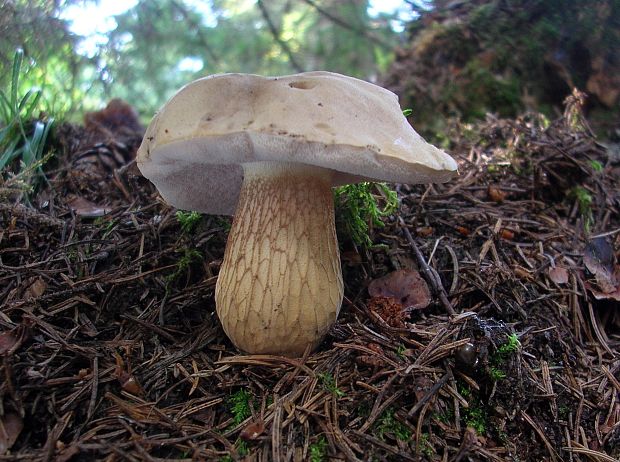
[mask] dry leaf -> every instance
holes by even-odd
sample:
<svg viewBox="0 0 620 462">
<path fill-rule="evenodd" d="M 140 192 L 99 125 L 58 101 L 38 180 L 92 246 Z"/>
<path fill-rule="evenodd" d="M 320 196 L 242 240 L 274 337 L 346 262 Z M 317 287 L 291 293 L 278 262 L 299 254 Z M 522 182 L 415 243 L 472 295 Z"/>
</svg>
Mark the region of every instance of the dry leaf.
<svg viewBox="0 0 620 462">
<path fill-rule="evenodd" d="M 514 273 L 518 278 L 528 280 L 533 280 L 532 275 L 530 271 L 523 267 L 519 265 L 513 265 L 512 269 Z"/>
<path fill-rule="evenodd" d="M 502 239 L 509 240 L 513 240 L 515 235 L 513 231 L 503 228 L 500 232 L 500 236 Z"/>
<path fill-rule="evenodd" d="M 29 300 L 27 299 L 36 298 L 34 299 L 41 297 L 44 293 L 48 286 L 46 282 L 40 277 L 34 279 L 30 285 L 29 285 L 24 293 L 24 299 Z"/>
<path fill-rule="evenodd" d="M 265 429 L 264 423 L 261 419 L 250 423 L 241 431 L 239 437 L 245 441 L 251 441 L 255 440 L 263 434 Z"/>
<path fill-rule="evenodd" d="M 17 343 L 17 338 L 12 331 L 8 331 L 0 333 L 0 355 L 3 355 L 10 351 Z"/>
<path fill-rule="evenodd" d="M 592 273 L 596 282 L 596 286 L 588 282 L 586 284 L 596 299 L 612 299 L 620 301 L 620 265 L 617 265 L 616 258 L 612 247 L 604 237 L 600 237 L 592 240 L 587 244 L 584 251 L 583 260 L 584 264 L 590 273 Z"/>
<path fill-rule="evenodd" d="M 498 188 L 494 186 L 489 185 L 487 192 L 489 199 L 493 201 L 493 202 L 500 203 L 504 201 L 507 195 L 507 193 Z"/>
<path fill-rule="evenodd" d="M 119 354 L 115 353 L 116 365 L 114 373 L 116 377 L 120 383 L 123 390 L 134 395 L 140 396 L 144 395 L 144 391 L 135 377 L 131 374 L 131 370 L 126 371 L 124 362 Z"/>
<path fill-rule="evenodd" d="M 568 282 L 568 278 L 569 274 L 566 268 L 558 266 L 548 269 L 548 273 L 549 277 L 554 283 L 559 284 L 564 284 Z"/>
<path fill-rule="evenodd" d="M 431 300 L 431 295 L 427 284 L 417 271 L 401 269 L 393 272 L 381 278 L 373 280 L 368 287 L 368 291 L 371 297 L 389 297 L 395 299 L 402 305 L 404 309 L 421 309 L 427 307 Z"/>
<path fill-rule="evenodd" d="M 88 218 L 93 218 L 100 217 L 109 213 L 110 213 L 110 209 L 106 209 L 95 204 L 82 197 L 77 196 L 67 201 L 68 204 L 75 213 L 76 215 Z"/>
<path fill-rule="evenodd" d="M 134 376 L 126 373 L 122 373 L 118 378 L 121 383 L 122 389 L 134 395 L 139 396 L 143 395 L 144 393 L 140 385 L 137 381 Z"/>
<path fill-rule="evenodd" d="M 420 228 L 416 228 L 416 235 L 422 237 L 427 237 L 433 234 L 435 228 L 431 227 L 418 227 Z"/>
<path fill-rule="evenodd" d="M 612 291 L 608 292 L 600 291 L 587 282 L 585 284 L 587 288 L 591 291 L 592 295 L 598 300 L 602 300 L 607 299 L 613 300 L 620 301 L 620 287 L 619 287 Z M 620 271 L 617 270 L 616 277 L 620 279 Z"/>
<path fill-rule="evenodd" d="M 4 415 L 0 421 L 0 455 L 4 455 L 13 445 L 19 436 L 23 428 L 23 422 L 20 416 L 14 413 L 8 413 Z"/>
<path fill-rule="evenodd" d="M 467 228 L 463 226 L 456 226 L 455 228 L 458 233 L 466 237 L 470 235 L 470 230 Z"/>
</svg>

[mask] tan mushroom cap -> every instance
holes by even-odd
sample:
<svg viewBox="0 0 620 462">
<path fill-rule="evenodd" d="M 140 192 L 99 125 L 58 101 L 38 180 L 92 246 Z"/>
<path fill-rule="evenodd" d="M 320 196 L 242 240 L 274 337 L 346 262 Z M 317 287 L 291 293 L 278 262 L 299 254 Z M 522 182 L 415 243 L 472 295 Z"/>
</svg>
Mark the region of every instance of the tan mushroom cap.
<svg viewBox="0 0 620 462">
<path fill-rule="evenodd" d="M 447 154 L 426 142 L 411 127 L 402 113 L 396 94 L 370 83 L 340 74 L 320 71 L 280 77 L 267 77 L 243 74 L 221 74 L 200 79 L 185 86 L 169 100 L 155 116 L 148 128 L 137 156 L 138 165 L 143 174 L 155 184 L 166 201 L 179 208 L 213 214 L 234 215 L 243 178 L 242 164 L 248 162 L 271 161 L 296 162 L 335 170 L 332 184 L 337 185 L 364 180 L 377 180 L 409 184 L 446 182 L 456 173 L 457 163 Z"/>
</svg>

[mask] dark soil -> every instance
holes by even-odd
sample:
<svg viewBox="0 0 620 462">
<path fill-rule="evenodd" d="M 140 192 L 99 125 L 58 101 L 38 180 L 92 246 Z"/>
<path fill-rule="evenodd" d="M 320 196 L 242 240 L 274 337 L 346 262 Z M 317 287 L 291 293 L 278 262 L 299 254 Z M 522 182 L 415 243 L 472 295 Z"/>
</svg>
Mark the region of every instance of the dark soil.
<svg viewBox="0 0 620 462">
<path fill-rule="evenodd" d="M 28 206 L 5 199 L 0 205 L 0 335 L 1 371 L 0 444 L 3 460 L 257 460 L 261 461 L 382 460 L 429 460 L 612 461 L 620 458 L 620 306 L 598 277 L 584 266 L 583 255 L 597 238 L 620 250 L 620 158 L 591 136 L 573 101 L 566 116 L 548 126 L 540 116 L 529 115 L 513 120 L 488 119 L 477 126 L 453 125 L 451 152 L 460 163 L 460 175 L 447 185 L 396 186 L 401 203 L 399 214 L 385 219 L 385 227 L 372 230 L 373 248 L 357 249 L 341 234 L 346 297 L 340 317 L 319 350 L 300 359 L 243 355 L 228 342 L 215 315 L 213 293 L 230 219 L 205 215 L 193 231 L 183 233 L 175 210 L 163 202 L 152 185 L 140 175 L 132 159 L 142 135 L 132 123 L 103 126 L 96 117 L 88 128 L 66 126 L 57 132 L 55 165 L 46 168 L 51 187 L 41 187 Z M 397 316 L 385 315 L 399 305 L 370 298 L 366 287 L 373 280 L 401 268 L 418 269 L 431 288 L 432 305 Z"/>
</svg>

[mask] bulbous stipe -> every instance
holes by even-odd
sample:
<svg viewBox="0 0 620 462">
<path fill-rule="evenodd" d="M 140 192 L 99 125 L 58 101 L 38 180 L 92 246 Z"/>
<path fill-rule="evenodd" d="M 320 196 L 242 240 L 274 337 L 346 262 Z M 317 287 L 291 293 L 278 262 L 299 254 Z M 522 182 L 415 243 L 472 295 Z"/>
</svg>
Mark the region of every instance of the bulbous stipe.
<svg viewBox="0 0 620 462">
<path fill-rule="evenodd" d="M 301 356 L 307 347 L 316 348 L 338 315 L 343 296 L 343 285 L 335 226 L 330 170 L 290 163 L 259 162 L 244 165 L 244 179 L 238 206 L 228 240 L 216 287 L 216 309 L 226 334 L 238 348 L 252 354 L 277 354 L 289 356 Z"/>
</svg>

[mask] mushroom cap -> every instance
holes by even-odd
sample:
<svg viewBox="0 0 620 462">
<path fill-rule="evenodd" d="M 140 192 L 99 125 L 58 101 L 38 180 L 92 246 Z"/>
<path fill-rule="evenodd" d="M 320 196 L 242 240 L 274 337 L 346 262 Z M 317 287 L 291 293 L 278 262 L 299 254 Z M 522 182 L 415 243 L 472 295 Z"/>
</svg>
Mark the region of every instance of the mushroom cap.
<svg viewBox="0 0 620 462">
<path fill-rule="evenodd" d="M 330 72 L 316 71 L 280 77 L 267 77 L 245 74 L 221 74 L 199 79 L 183 87 L 163 106 L 150 123 L 138 152 L 137 163 L 142 173 L 155 184 L 166 201 L 179 208 L 213 214 L 234 214 L 242 181 L 244 163 L 267 161 L 297 162 L 333 170 L 333 185 L 376 180 L 409 184 L 446 182 L 456 173 L 457 164 L 450 156 L 425 141 L 409 124 L 403 114 L 395 94 L 376 85 L 354 78 Z"/>
</svg>

